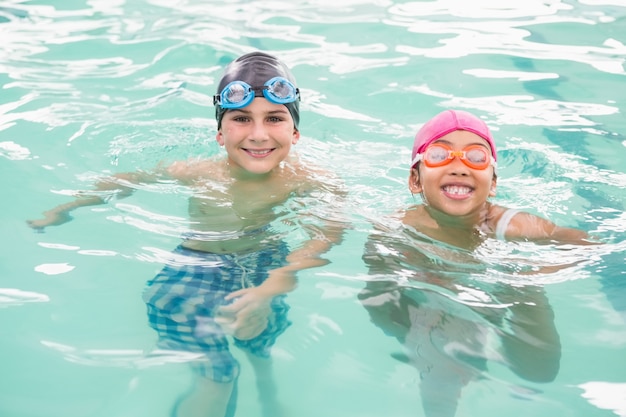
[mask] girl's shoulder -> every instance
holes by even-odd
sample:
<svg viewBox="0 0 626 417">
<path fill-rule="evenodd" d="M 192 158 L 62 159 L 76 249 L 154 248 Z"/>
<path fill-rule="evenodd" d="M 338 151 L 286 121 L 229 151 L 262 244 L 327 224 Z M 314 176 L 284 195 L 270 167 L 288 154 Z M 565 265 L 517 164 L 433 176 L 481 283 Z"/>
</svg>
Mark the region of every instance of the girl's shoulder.
<svg viewBox="0 0 626 417">
<path fill-rule="evenodd" d="M 428 227 L 433 227 L 436 223 L 428 213 L 423 204 L 416 204 L 399 210 L 393 213 L 390 217 L 400 221 L 404 224 L 419 230 Z"/>
<path fill-rule="evenodd" d="M 517 224 L 517 218 L 514 222 L 514 218 L 521 212 L 519 210 L 492 204 L 490 204 L 488 210 L 487 218 L 489 231 L 493 233 L 497 239 L 504 240 L 507 235 L 511 234 L 511 231 L 517 231 L 519 228 Z"/>
</svg>

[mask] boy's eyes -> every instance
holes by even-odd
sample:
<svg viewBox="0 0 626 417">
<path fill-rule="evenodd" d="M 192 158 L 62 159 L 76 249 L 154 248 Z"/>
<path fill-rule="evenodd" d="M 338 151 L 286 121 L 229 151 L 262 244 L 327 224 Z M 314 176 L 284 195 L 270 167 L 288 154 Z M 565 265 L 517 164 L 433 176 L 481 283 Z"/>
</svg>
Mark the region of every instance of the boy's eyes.
<svg viewBox="0 0 626 417">
<path fill-rule="evenodd" d="M 232 116 L 231 120 L 239 122 L 247 122 L 251 120 L 252 120 L 252 118 L 246 115 L 235 115 L 233 116 Z M 285 119 L 284 117 L 276 116 L 267 116 L 266 120 L 273 123 L 276 123 L 284 121 Z"/>
</svg>

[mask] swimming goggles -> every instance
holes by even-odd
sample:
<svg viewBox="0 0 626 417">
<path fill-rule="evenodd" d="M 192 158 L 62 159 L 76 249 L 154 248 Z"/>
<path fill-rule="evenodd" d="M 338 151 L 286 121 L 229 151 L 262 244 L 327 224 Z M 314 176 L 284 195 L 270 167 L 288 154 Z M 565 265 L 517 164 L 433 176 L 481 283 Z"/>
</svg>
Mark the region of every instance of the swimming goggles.
<svg viewBox="0 0 626 417">
<path fill-rule="evenodd" d="M 214 96 L 213 99 L 214 106 L 218 104 L 225 109 L 237 109 L 245 107 L 250 104 L 255 97 L 260 95 L 258 89 L 256 90 L 244 81 L 233 81 L 226 85 L 220 94 Z M 294 102 L 300 99 L 299 89 L 294 86 L 290 81 L 282 77 L 275 77 L 265 82 L 262 91 L 263 96 L 269 101 L 276 104 L 284 104 Z"/>
<path fill-rule="evenodd" d="M 496 167 L 496 163 L 492 157 L 488 149 L 479 145 L 471 145 L 459 151 L 452 150 L 451 146 L 441 143 L 436 143 L 429 146 L 423 154 L 417 154 L 413 160 L 411 166 L 413 167 L 422 160 L 427 167 L 437 167 L 444 166 L 452 162 L 453 158 L 458 158 L 467 166 L 473 169 L 479 170 L 483 170 L 487 168 L 491 165 Z"/>
</svg>

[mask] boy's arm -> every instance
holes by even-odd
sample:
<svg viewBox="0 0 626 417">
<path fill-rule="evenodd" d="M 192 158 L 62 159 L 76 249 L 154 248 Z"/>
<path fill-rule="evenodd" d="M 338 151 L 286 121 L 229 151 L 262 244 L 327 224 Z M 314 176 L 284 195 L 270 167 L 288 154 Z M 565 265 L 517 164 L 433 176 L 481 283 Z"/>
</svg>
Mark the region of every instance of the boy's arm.
<svg viewBox="0 0 626 417">
<path fill-rule="evenodd" d="M 261 285 L 236 291 L 227 295 L 226 299 L 235 299 L 231 304 L 220 309 L 226 317 L 222 322 L 223 327 L 229 328 L 234 336 L 243 340 L 255 337 L 267 326 L 266 314 L 263 318 L 263 312 L 269 312 L 267 308 L 273 297 L 290 292 L 297 286 L 296 273 L 302 270 L 325 265 L 329 262 L 321 256 L 330 250 L 332 246 L 340 243 L 348 224 L 347 220 L 340 218 L 332 219 L 322 218 L 310 214 L 302 214 L 303 218 L 317 217 L 317 224 L 306 224 L 301 226 L 312 237 L 286 256 L 286 265 L 270 270 L 268 277 Z M 343 213 L 345 193 L 340 190 L 335 190 L 330 198 L 332 202 L 328 204 L 326 213 Z"/>
<path fill-rule="evenodd" d="M 342 241 L 345 231 L 350 225 L 345 215 L 346 209 L 347 193 L 342 182 L 331 174 L 325 171 L 308 171 L 310 175 L 315 172 L 315 178 L 324 178 L 324 181 L 315 180 L 306 184 L 311 192 L 310 196 L 315 199 L 315 205 L 319 205 L 321 212 L 313 208 L 307 209 L 300 213 L 301 226 L 311 238 L 298 247 L 292 250 L 286 257 L 286 265 L 271 271 L 267 280 L 263 283 L 264 289 L 270 293 L 277 291 L 284 293 L 293 290 L 296 285 L 295 273 L 302 270 L 326 265 L 330 262 L 321 256 Z"/>
<path fill-rule="evenodd" d="M 332 246 L 340 243 L 342 239 L 345 228 L 345 224 L 338 222 L 333 222 L 327 221 L 325 225 L 320 227 L 308 227 L 307 230 L 313 239 L 308 240 L 300 247 L 291 251 L 286 258 L 287 264 L 281 267 L 270 271 L 270 276 L 262 285 L 265 291 L 278 294 L 290 291 L 295 288 L 296 282 L 295 273 L 302 270 L 326 265 L 330 262 L 321 256 L 330 250 Z"/>
<path fill-rule="evenodd" d="M 76 199 L 67 203 L 62 204 L 44 212 L 42 218 L 27 221 L 27 223 L 32 229 L 42 230 L 46 227 L 64 224 L 72 219 L 70 212 L 81 207 L 105 204 L 111 197 L 123 198 L 131 195 L 134 190 L 133 184 L 148 183 L 154 182 L 158 179 L 157 175 L 141 171 L 131 173 L 120 173 L 96 182 L 94 190 L 86 192 L 80 192 L 76 194 Z"/>
<path fill-rule="evenodd" d="M 313 239 L 307 241 L 300 247 L 290 252 L 286 257 L 287 265 L 270 270 L 268 277 L 262 284 L 256 287 L 245 288 L 226 295 L 225 300 L 235 300 L 230 304 L 220 308 L 220 317 L 216 319 L 222 326 L 226 330 L 238 339 L 245 340 L 253 338 L 260 334 L 267 326 L 267 318 L 270 313 L 269 304 L 274 297 L 292 291 L 296 286 L 296 272 L 310 268 L 326 265 L 329 262 L 320 256 L 326 252 L 335 244 L 340 242 L 345 228 L 342 224 L 317 229 Z"/>
</svg>

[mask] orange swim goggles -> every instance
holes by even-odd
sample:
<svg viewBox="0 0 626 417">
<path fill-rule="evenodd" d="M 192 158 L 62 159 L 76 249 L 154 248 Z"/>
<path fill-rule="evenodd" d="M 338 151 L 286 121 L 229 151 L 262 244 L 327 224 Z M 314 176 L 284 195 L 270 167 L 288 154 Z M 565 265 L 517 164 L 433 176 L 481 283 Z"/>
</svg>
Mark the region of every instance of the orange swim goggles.
<svg viewBox="0 0 626 417">
<path fill-rule="evenodd" d="M 491 165 L 496 167 L 496 163 L 488 149 L 479 145 L 471 145 L 466 147 L 459 151 L 456 151 L 446 144 L 440 143 L 434 143 L 427 147 L 424 153 L 416 155 L 412 162 L 411 166 L 413 167 L 422 160 L 427 167 L 439 167 L 451 163 L 454 158 L 458 158 L 467 166 L 473 169 L 480 170 L 486 169 Z"/>
</svg>

